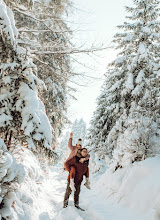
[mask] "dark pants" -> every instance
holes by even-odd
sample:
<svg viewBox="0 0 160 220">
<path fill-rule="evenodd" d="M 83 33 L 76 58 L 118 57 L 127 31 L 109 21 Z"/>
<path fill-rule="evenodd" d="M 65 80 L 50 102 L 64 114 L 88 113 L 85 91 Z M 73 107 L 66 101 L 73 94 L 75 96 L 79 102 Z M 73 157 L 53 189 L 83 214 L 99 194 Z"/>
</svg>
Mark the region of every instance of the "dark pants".
<svg viewBox="0 0 160 220">
<path fill-rule="evenodd" d="M 69 197 L 70 197 L 72 191 L 69 185 L 71 184 L 68 182 L 65 195 L 64 198 L 64 207 L 68 206 Z M 77 184 L 79 185 L 75 185 L 76 191 L 74 193 L 74 205 L 77 205 L 75 206 L 79 205 L 79 197 L 81 184 Z"/>
</svg>

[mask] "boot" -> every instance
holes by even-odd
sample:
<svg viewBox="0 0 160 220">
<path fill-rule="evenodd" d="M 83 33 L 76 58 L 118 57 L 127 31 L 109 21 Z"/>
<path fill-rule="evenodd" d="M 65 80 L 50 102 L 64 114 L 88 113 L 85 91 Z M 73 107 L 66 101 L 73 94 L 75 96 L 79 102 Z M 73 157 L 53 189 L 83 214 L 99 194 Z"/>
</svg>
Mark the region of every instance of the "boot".
<svg viewBox="0 0 160 220">
<path fill-rule="evenodd" d="M 70 179 L 70 187 L 73 192 L 75 192 L 76 191 L 74 183 L 74 179 Z"/>
<path fill-rule="evenodd" d="M 80 210 L 82 211 L 86 211 L 79 206 L 80 205 L 75 204 L 75 207 Z"/>
<path fill-rule="evenodd" d="M 68 205 L 68 199 L 66 200 L 64 200 L 63 208 L 66 208 Z"/>
<path fill-rule="evenodd" d="M 86 188 L 90 190 L 91 188 L 90 187 L 90 183 L 89 178 L 86 178 L 86 182 L 83 184 L 87 187 Z"/>
<path fill-rule="evenodd" d="M 69 205 L 65 204 L 64 203 L 63 208 L 65 208 Z"/>
</svg>

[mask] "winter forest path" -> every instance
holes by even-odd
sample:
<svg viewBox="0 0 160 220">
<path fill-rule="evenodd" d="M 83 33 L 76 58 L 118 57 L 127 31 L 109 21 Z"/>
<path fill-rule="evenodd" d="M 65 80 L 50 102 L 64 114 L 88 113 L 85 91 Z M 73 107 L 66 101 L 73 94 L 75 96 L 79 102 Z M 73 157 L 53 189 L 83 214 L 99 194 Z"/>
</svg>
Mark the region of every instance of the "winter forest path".
<svg viewBox="0 0 160 220">
<path fill-rule="evenodd" d="M 97 193 L 96 186 L 93 185 L 97 181 L 97 177 L 91 177 L 91 185 L 92 189 L 88 191 L 84 185 L 84 181 L 82 184 L 80 196 L 80 206 L 86 210 L 85 212 L 80 211 L 75 209 L 73 201 L 73 195 L 71 194 L 68 208 L 63 209 L 63 200 L 66 187 L 67 179 L 67 172 L 63 172 L 62 168 L 59 166 L 54 166 L 51 170 L 50 175 L 47 181 L 43 185 L 43 189 L 44 189 L 42 198 L 45 202 L 42 205 L 42 210 L 46 210 L 39 215 L 39 220 L 123 220 L 143 220 L 142 216 L 136 216 L 136 214 L 126 208 L 119 207 L 118 205 L 115 205 L 101 193 Z"/>
</svg>

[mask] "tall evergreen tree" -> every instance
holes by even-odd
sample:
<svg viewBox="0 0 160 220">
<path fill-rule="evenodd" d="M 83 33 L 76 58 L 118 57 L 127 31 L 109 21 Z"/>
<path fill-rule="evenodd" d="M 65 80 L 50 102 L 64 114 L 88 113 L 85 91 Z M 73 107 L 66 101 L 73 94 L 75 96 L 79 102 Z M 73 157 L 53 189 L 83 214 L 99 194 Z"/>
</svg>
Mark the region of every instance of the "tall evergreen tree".
<svg viewBox="0 0 160 220">
<path fill-rule="evenodd" d="M 63 125 L 67 120 L 66 114 L 67 108 L 67 94 L 68 90 L 67 83 L 71 72 L 69 55 L 67 53 L 71 46 L 70 39 L 71 35 L 71 31 L 67 26 L 64 15 L 67 14 L 68 8 L 70 6 L 70 2 L 68 0 L 50 1 L 43 1 L 45 0 L 37 1 L 19 1 L 11 2 L 6 0 L 7 4 L 11 7 L 14 13 L 16 22 L 16 26 L 19 31 L 19 45 L 23 46 L 29 50 L 32 55 L 34 64 L 36 64 L 38 77 L 45 83 L 46 89 L 41 92 L 41 98 L 45 104 L 46 110 L 47 115 L 53 128 L 52 130 L 53 134 L 53 141 L 52 139 L 53 146 L 55 146 L 57 137 L 61 134 L 61 132 Z"/>
<path fill-rule="evenodd" d="M 123 166 L 136 160 L 140 160 L 146 157 L 159 152 L 160 128 L 160 88 L 159 90 L 160 82 L 160 41 L 159 35 L 160 31 L 159 12 L 159 0 L 133 0 L 134 6 L 125 8 L 132 15 L 125 17 L 131 21 L 131 23 L 126 22 L 118 27 L 121 31 L 114 36 L 113 42 L 115 43 L 116 47 L 120 51 L 116 60 L 110 64 L 102 90 L 97 102 L 97 108 L 91 121 L 91 125 L 88 136 L 89 138 L 89 144 L 93 150 L 98 151 L 102 154 L 109 154 L 116 162 L 116 166 Z"/>
<path fill-rule="evenodd" d="M 35 151 L 38 150 L 43 151 L 50 157 L 52 153 L 51 147 L 52 137 L 52 128 L 46 114 L 44 105 L 38 96 L 40 89 L 45 85 L 36 75 L 37 70 L 35 65 L 34 65 L 30 54 L 26 54 L 25 49 L 17 45 L 17 38 L 18 32 L 16 28 L 13 14 L 9 7 L 7 7 L 5 3 L 1 0 L 0 15 L 0 21 L 1 19 L 0 28 L 1 32 L 0 33 L 0 63 L 1 61 L 0 70 L 0 134 L 3 138 L 7 144 L 13 139 L 17 141 L 26 142 L 28 143 L 30 148 Z"/>
</svg>

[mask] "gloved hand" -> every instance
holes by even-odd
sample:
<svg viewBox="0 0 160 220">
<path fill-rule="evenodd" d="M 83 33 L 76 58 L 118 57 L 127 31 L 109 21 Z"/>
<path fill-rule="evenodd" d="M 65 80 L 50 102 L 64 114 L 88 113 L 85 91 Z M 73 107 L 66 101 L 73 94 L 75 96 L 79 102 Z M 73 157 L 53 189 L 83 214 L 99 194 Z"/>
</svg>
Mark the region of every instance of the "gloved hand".
<svg viewBox="0 0 160 220">
<path fill-rule="evenodd" d="M 70 138 L 73 138 L 73 133 L 71 131 L 70 136 Z"/>
<path fill-rule="evenodd" d="M 83 184 L 87 187 L 86 188 L 90 190 L 91 188 L 90 187 L 90 183 L 89 178 L 86 178 L 86 182 Z"/>
<path fill-rule="evenodd" d="M 74 179 L 70 179 L 70 187 L 73 192 L 75 192 L 76 191 L 74 183 Z"/>
</svg>

